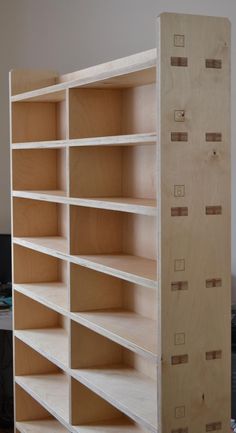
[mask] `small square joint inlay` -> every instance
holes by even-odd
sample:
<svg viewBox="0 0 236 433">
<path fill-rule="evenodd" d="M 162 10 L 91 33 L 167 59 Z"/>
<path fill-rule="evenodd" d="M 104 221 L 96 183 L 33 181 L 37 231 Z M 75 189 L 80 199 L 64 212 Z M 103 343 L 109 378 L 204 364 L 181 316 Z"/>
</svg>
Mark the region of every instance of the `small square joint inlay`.
<svg viewBox="0 0 236 433">
<path fill-rule="evenodd" d="M 175 407 L 175 418 L 184 418 L 185 416 L 185 406 L 178 406 L 180 407 Z"/>
<path fill-rule="evenodd" d="M 174 185 L 174 196 L 177 197 L 184 197 L 185 195 L 185 185 Z"/>
<path fill-rule="evenodd" d="M 185 120 L 185 110 L 175 110 L 174 113 L 174 120 L 177 122 L 184 122 Z"/>
<path fill-rule="evenodd" d="M 174 37 L 174 46 L 177 47 L 184 47 L 185 45 L 185 35 L 179 34 L 175 34 Z"/>
<path fill-rule="evenodd" d="M 176 259 L 174 262 L 174 271 L 184 271 L 185 269 L 185 259 Z"/>
<path fill-rule="evenodd" d="M 184 345 L 185 343 L 185 333 L 176 333 L 174 336 L 174 344 L 177 345 Z"/>
</svg>

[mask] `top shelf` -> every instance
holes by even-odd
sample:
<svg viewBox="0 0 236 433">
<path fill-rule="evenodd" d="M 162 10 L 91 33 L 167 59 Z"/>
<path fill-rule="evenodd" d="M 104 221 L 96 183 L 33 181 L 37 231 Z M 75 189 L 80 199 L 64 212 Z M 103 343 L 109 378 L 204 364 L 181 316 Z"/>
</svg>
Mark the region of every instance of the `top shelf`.
<svg viewBox="0 0 236 433">
<path fill-rule="evenodd" d="M 132 87 L 140 85 L 154 83 L 156 80 L 156 63 L 157 53 L 155 48 L 147 51 L 96 66 L 90 67 L 73 73 L 60 76 L 55 79 L 55 73 L 52 73 L 50 81 L 50 73 L 45 85 L 45 80 L 38 74 L 37 78 L 31 79 L 32 74 L 34 77 L 34 72 L 28 72 L 28 83 L 27 88 L 25 82 L 21 84 L 22 71 L 11 71 L 11 102 L 26 101 L 58 102 L 65 99 L 66 95 L 66 89 L 79 87 L 110 88 L 121 88 Z"/>
</svg>

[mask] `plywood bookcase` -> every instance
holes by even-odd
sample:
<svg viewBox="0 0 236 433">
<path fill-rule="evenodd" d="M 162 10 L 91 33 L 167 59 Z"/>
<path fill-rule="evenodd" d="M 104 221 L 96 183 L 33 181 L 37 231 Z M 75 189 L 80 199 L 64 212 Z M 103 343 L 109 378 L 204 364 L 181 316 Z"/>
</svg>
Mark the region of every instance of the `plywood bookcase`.
<svg viewBox="0 0 236 433">
<path fill-rule="evenodd" d="M 12 207 L 14 294 L 15 407 L 16 431 L 23 433 L 75 432 L 84 433 L 195 433 L 215 431 L 228 433 L 230 418 L 230 27 L 228 19 L 164 13 L 158 19 L 156 49 L 66 75 L 60 76 L 52 72 L 12 71 L 10 80 L 12 179 Z"/>
</svg>

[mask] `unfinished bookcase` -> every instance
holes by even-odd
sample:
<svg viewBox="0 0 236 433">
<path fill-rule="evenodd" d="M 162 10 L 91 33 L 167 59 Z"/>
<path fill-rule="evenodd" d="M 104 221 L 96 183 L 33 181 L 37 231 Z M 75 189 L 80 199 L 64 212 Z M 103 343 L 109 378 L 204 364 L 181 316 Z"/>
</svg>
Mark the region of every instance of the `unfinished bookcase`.
<svg viewBox="0 0 236 433">
<path fill-rule="evenodd" d="M 10 83 L 12 171 L 12 219 L 13 241 L 15 374 L 15 405 L 16 431 L 23 433 L 148 433 L 195 433 L 216 431 L 228 433 L 230 422 L 230 27 L 228 19 L 163 13 L 158 19 L 156 49 L 62 76 L 50 72 L 12 71 Z"/>
</svg>

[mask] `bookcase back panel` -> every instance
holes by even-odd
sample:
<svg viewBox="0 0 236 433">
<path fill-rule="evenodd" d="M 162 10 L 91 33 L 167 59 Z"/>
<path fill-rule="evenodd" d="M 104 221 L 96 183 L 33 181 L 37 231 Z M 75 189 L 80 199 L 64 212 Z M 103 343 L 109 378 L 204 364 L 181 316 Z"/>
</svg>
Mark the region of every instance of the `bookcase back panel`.
<svg viewBox="0 0 236 433">
<path fill-rule="evenodd" d="M 66 171 L 66 149 L 34 149 L 20 150 L 16 149 L 13 153 L 13 157 L 12 161 L 13 167 L 13 190 L 34 190 L 38 191 L 51 190 L 60 190 L 65 191 L 67 190 Z"/>
<path fill-rule="evenodd" d="M 31 237 L 66 236 L 68 226 L 66 222 L 67 210 L 65 206 L 54 203 L 33 200 L 21 198 L 14 198 L 13 204 L 15 215 L 13 226 L 13 234 L 17 237 Z"/>
<path fill-rule="evenodd" d="M 70 195 L 73 197 L 124 197 L 154 199 L 156 198 L 156 152 L 155 145 L 146 144 L 132 147 L 126 146 L 119 147 L 95 146 L 72 148 L 70 150 Z"/>
<path fill-rule="evenodd" d="M 107 136 L 125 134 L 135 134 L 156 131 L 156 101 L 155 84 L 133 87 L 125 89 L 93 89 L 89 88 L 73 89 L 69 89 L 69 139 L 103 136 Z"/>
<path fill-rule="evenodd" d="M 156 132 L 156 84 L 154 83 L 148 85 L 133 87 L 128 88 L 123 90 L 122 95 L 122 119 L 121 134 L 133 134 L 149 132 Z"/>
<path fill-rule="evenodd" d="M 129 254 L 155 259 L 156 255 L 155 222 L 155 218 L 141 215 L 125 214 L 119 212 L 96 209 L 91 208 L 70 206 L 71 235 L 70 244 L 72 254 L 116 254 L 120 253 Z"/>
<path fill-rule="evenodd" d="M 46 141 L 62 139 L 66 139 L 67 129 L 66 102 L 62 101 L 57 103 L 53 102 L 16 102 L 12 104 L 12 143 L 18 143 L 29 142 Z M 59 122 L 59 119 L 63 119 L 63 122 Z"/>
<path fill-rule="evenodd" d="M 14 259 L 13 262 L 14 280 L 15 284 L 44 282 L 56 281 L 60 280 L 59 276 L 60 260 L 18 245 L 14 245 L 13 250 L 13 255 Z"/>
<path fill-rule="evenodd" d="M 36 351 L 31 348 L 26 344 L 19 339 L 15 337 L 14 339 L 15 353 L 15 375 L 18 376 L 31 375 L 56 374 L 61 371 L 55 364 L 51 362 Z"/>
</svg>

